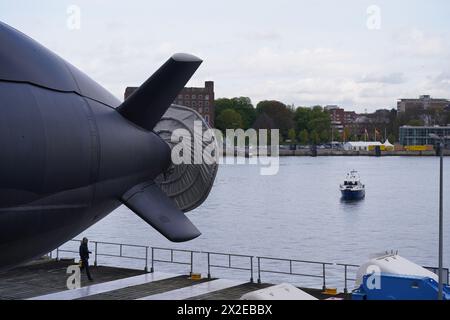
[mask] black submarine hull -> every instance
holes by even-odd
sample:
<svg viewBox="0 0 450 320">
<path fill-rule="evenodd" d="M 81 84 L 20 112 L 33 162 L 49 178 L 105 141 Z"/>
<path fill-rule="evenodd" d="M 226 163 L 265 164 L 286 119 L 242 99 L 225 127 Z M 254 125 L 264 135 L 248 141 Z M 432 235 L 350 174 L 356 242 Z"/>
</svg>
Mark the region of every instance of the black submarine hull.
<svg viewBox="0 0 450 320">
<path fill-rule="evenodd" d="M 154 131 L 179 93 L 203 61 L 190 54 L 174 54 L 128 98 L 122 103 L 100 85 L 65 60 L 14 28 L 0 22 L 0 269 L 10 268 L 51 251 L 89 227 L 123 204 L 171 241 L 179 242 L 194 239 L 201 234 L 184 214 L 205 200 L 215 176 L 215 169 L 202 192 L 197 192 L 196 197 L 183 196 L 183 204 L 167 186 L 166 176 L 174 178 L 168 171 L 173 167 L 170 144 Z M 173 109 L 171 114 L 178 112 L 182 127 L 189 111 Z M 188 178 L 176 187 L 186 190 L 193 184 Z M 166 191 L 160 188 L 164 184 Z"/>
<path fill-rule="evenodd" d="M 29 260 L 44 254 L 70 239 L 101 219 L 121 204 L 120 198 L 130 188 L 142 182 L 154 179 L 170 164 L 170 148 L 154 132 L 144 130 L 127 121 L 113 108 L 92 100 L 81 97 L 73 93 L 56 92 L 28 84 L 0 83 L 0 94 L 2 101 L 0 111 L 0 144 L 2 152 L 0 171 L 0 267 L 13 266 L 25 257 Z"/>
</svg>

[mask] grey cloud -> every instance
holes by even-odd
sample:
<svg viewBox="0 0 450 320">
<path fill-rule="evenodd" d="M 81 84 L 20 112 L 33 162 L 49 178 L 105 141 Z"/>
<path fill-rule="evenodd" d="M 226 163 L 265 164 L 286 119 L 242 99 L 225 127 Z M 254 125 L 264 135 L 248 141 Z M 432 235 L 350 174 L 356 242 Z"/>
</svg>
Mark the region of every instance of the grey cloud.
<svg viewBox="0 0 450 320">
<path fill-rule="evenodd" d="M 281 34 L 273 31 L 259 31 L 257 32 L 247 33 L 243 35 L 244 40 L 257 41 L 278 41 L 283 39 L 281 38 L 283 38 Z"/>
<path fill-rule="evenodd" d="M 433 79 L 437 82 L 441 82 L 449 83 L 450 81 L 450 71 L 444 71 L 440 73 Z"/>
<path fill-rule="evenodd" d="M 394 72 L 396 73 L 385 74 L 387 75 L 371 74 L 363 75 L 361 78 L 358 82 L 361 83 L 373 83 L 394 84 L 401 84 L 406 82 L 406 79 L 403 73 L 399 72 Z"/>
</svg>

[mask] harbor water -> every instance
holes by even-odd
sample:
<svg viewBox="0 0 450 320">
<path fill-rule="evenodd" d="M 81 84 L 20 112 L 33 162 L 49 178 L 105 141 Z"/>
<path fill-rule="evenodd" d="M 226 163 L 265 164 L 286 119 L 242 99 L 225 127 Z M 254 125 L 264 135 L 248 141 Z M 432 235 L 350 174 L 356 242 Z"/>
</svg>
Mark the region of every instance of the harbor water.
<svg viewBox="0 0 450 320">
<path fill-rule="evenodd" d="M 171 243 L 126 208 L 122 206 L 82 234 L 93 240 L 147 245 L 152 246 L 255 255 L 282 258 L 356 264 L 362 264 L 371 254 L 398 249 L 399 254 L 421 265 L 437 266 L 438 241 L 439 159 L 435 157 L 281 157 L 278 175 L 270 176 L 260 175 L 260 167 L 256 165 L 221 165 L 211 194 L 202 206 L 189 213 L 189 217 L 202 232 L 200 237 L 190 242 L 179 244 Z M 339 187 L 348 171 L 354 169 L 360 173 L 362 182 L 366 185 L 366 198 L 356 202 L 341 202 Z M 450 267 L 450 210 L 449 206 L 450 188 L 450 157 L 444 160 L 444 219 L 444 267 Z M 297 282 L 303 286 L 316 279 L 300 278 Z M 277 281 L 274 275 L 265 275 L 265 279 Z M 172 266 L 161 266 L 159 270 L 166 270 Z"/>
</svg>

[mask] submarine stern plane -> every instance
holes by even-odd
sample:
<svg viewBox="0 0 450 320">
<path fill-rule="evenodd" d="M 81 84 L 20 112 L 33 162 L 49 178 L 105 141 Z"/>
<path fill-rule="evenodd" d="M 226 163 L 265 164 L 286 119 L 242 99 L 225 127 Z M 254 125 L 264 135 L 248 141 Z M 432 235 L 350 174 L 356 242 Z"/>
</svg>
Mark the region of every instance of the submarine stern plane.
<svg viewBox="0 0 450 320">
<path fill-rule="evenodd" d="M 45 254 L 76 236 L 123 204 L 171 241 L 180 242 L 197 238 L 201 233 L 184 214 L 201 204 L 207 198 L 217 171 L 217 161 L 193 165 L 172 163 L 170 134 L 179 127 L 192 129 L 194 121 L 202 121 L 203 130 L 211 129 L 195 110 L 171 104 L 203 61 L 191 54 L 175 54 L 165 63 L 123 103 L 78 69 L 18 30 L 0 22 L 0 253 L 0 270 L 13 267 Z"/>
</svg>

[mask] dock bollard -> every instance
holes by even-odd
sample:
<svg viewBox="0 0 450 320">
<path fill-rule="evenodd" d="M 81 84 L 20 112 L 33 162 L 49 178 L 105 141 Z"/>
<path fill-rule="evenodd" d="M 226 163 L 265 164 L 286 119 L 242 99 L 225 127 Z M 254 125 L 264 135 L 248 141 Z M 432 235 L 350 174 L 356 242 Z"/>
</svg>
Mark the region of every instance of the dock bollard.
<svg viewBox="0 0 450 320">
<path fill-rule="evenodd" d="M 150 272 L 153 273 L 154 271 L 154 249 L 155 248 L 151 247 L 151 267 Z"/>
<path fill-rule="evenodd" d="M 210 254 L 208 251 L 207 255 L 207 259 L 208 271 L 208 279 L 212 278 L 211 277 L 210 268 Z"/>
<path fill-rule="evenodd" d="M 344 284 L 344 293 L 346 294 L 348 293 L 347 284 L 347 265 L 345 265 L 344 268 L 345 279 Z"/>
<path fill-rule="evenodd" d="M 251 275 L 250 282 L 253 283 L 254 283 L 253 272 L 253 256 L 251 256 L 250 259 L 250 269 Z"/>
<path fill-rule="evenodd" d="M 147 272 L 148 272 L 148 246 L 146 246 L 145 259 L 145 266 L 144 271 Z"/>
<path fill-rule="evenodd" d="M 194 252 L 192 250 L 190 253 L 190 260 L 191 264 L 190 273 L 190 277 L 192 277 L 193 273 L 193 256 Z"/>
<path fill-rule="evenodd" d="M 258 281 L 257 279 L 258 284 L 261 284 L 261 279 L 260 268 L 261 270 L 260 265 L 260 257 L 257 257 L 258 271 Z"/>
<path fill-rule="evenodd" d="M 95 242 L 95 251 L 94 262 L 94 266 L 97 267 L 97 251 L 98 245 L 97 247 L 97 242 Z"/>
<path fill-rule="evenodd" d="M 326 276 L 325 265 L 324 263 L 322 264 L 323 270 L 323 291 L 327 290 L 326 289 Z"/>
</svg>

